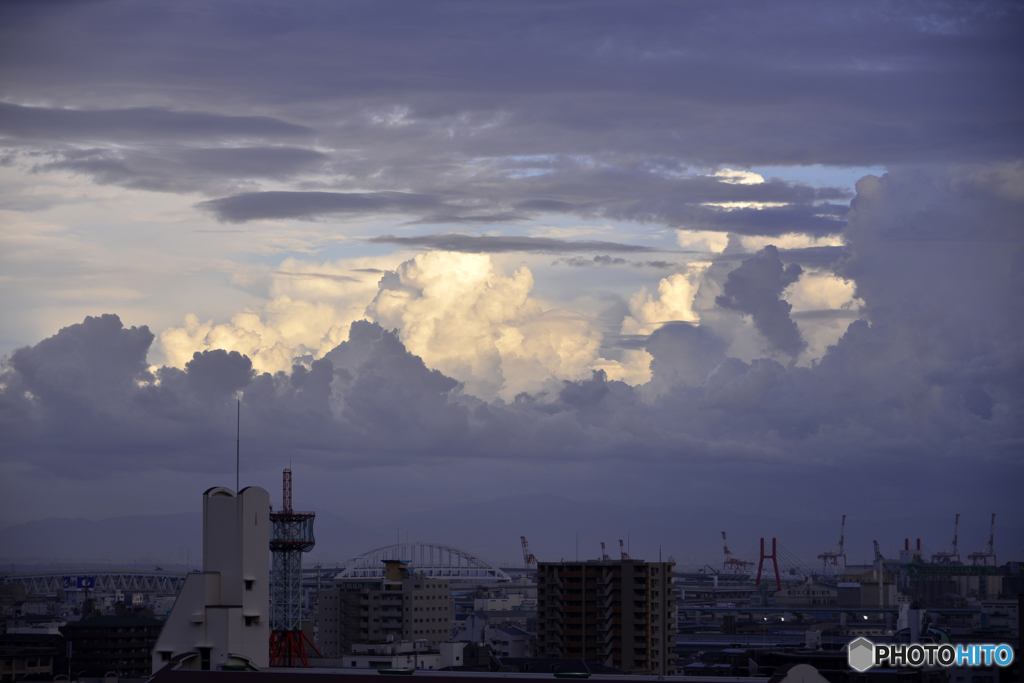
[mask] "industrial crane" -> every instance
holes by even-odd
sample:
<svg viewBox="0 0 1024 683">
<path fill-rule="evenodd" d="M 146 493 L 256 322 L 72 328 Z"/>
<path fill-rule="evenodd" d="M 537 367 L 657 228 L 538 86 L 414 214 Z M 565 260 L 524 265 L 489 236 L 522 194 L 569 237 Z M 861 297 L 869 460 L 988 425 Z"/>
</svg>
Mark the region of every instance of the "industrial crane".
<svg viewBox="0 0 1024 683">
<path fill-rule="evenodd" d="M 521 536 L 521 541 L 524 559 L 524 566 L 529 569 L 537 569 L 537 559 L 529 550 L 528 544 L 525 536 Z"/>
<path fill-rule="evenodd" d="M 722 531 L 725 560 L 723 564 L 723 569 L 736 573 L 741 573 L 745 572 L 748 565 L 752 567 L 754 563 L 751 561 L 747 561 L 734 557 L 730 550 L 728 549 L 726 541 L 726 532 Z"/>
<path fill-rule="evenodd" d="M 973 565 L 984 566 L 988 566 L 988 561 L 990 557 L 992 561 L 992 566 L 996 566 L 997 562 L 994 547 L 994 533 L 995 513 L 991 514 L 991 524 L 990 537 L 986 548 L 982 551 L 977 551 L 971 554 L 967 557 L 972 561 Z"/>
<path fill-rule="evenodd" d="M 962 564 L 958 551 L 958 526 L 960 514 L 958 512 L 955 517 L 954 537 L 951 549 L 943 552 L 933 553 L 932 558 L 933 562 L 941 564 L 959 565 Z"/>
<path fill-rule="evenodd" d="M 838 567 L 840 557 L 843 561 L 844 569 L 846 565 L 846 557 L 844 552 L 845 524 L 846 515 L 842 516 L 840 541 L 835 549 L 818 554 L 818 559 L 823 560 L 823 569 L 826 570 L 829 566 Z"/>
<path fill-rule="evenodd" d="M 604 561 L 609 561 L 612 559 L 607 555 L 606 550 L 605 542 L 601 542 L 601 559 Z"/>
<path fill-rule="evenodd" d="M 628 554 L 625 549 L 623 545 L 623 540 L 619 539 L 620 550 L 621 560 L 628 560 L 632 559 Z"/>
</svg>

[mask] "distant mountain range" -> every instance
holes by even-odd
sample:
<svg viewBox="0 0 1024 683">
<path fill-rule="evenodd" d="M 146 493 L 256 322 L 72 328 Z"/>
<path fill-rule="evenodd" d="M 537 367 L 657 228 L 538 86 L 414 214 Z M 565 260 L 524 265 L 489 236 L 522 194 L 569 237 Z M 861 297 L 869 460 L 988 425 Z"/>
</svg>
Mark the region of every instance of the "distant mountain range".
<svg viewBox="0 0 1024 683">
<path fill-rule="evenodd" d="M 687 508 L 628 508 L 601 501 L 576 502 L 552 495 L 513 496 L 484 504 L 457 503 L 368 527 L 354 524 L 329 511 L 318 511 L 314 529 L 317 545 L 304 561 L 307 567 L 319 561 L 329 567 L 374 548 L 408 540 L 443 544 L 465 549 L 497 565 L 523 565 L 519 536 L 527 536 L 534 554 L 542 560 L 574 559 L 578 555 L 580 559 L 597 558 L 603 540 L 609 555 L 618 556 L 618 539 L 628 539 L 631 556 L 651 560 L 673 556 L 681 567 L 722 566 L 721 530 L 727 531 L 730 550 L 738 557 L 757 561 L 759 537 L 778 538 L 781 564 L 788 566 L 799 563 L 812 570 L 821 569 L 816 555 L 835 546 L 839 540 L 840 518 L 793 520 L 730 511 Z M 98 520 L 50 518 L 0 528 L 0 571 L 27 571 L 32 567 L 92 564 L 96 569 L 106 565 L 119 568 L 202 567 L 201 511 L 177 514 L 124 516 Z M 871 561 L 873 540 L 878 540 L 886 557 L 895 557 L 905 538 L 920 538 L 928 551 L 944 550 L 952 539 L 952 519 L 920 518 L 869 520 L 848 515 L 845 547 L 849 564 Z M 996 549 L 1000 562 L 1024 559 L 1024 529 L 1018 520 L 997 520 Z M 988 539 L 987 518 L 960 524 L 960 550 L 963 558 L 984 546 Z"/>
</svg>

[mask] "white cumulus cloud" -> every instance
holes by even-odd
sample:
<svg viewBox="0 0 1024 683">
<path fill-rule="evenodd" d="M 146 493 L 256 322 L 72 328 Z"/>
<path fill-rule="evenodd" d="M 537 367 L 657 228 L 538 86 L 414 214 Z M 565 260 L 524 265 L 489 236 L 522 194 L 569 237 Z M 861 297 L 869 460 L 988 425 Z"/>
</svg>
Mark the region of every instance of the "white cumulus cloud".
<svg viewBox="0 0 1024 683">
<path fill-rule="evenodd" d="M 632 296 L 629 305 L 630 315 L 624 319 L 621 330 L 623 334 L 651 334 L 664 323 L 678 321 L 699 323 L 699 316 L 693 309 L 693 304 L 701 276 L 710 263 L 691 263 L 685 273 L 676 273 L 659 281 L 657 296 L 651 295 L 644 287 Z"/>
<path fill-rule="evenodd" d="M 523 391 L 537 391 L 551 379 L 578 379 L 587 377 L 597 356 L 603 334 L 586 316 L 566 310 L 543 310 L 538 301 L 530 297 L 534 282 L 530 270 L 522 266 L 509 277 L 498 271 L 489 255 L 429 251 L 405 262 L 381 281 L 380 291 L 366 311 L 369 317 L 386 328 L 397 328 L 403 343 L 429 366 L 465 383 L 468 392 L 486 399 L 496 397 L 511 398 Z"/>
</svg>

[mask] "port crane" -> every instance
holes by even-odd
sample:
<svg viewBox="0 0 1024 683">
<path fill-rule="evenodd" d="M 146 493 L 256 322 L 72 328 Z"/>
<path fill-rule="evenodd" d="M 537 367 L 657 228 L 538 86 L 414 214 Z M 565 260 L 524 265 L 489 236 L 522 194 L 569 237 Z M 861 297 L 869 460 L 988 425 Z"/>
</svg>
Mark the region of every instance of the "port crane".
<svg viewBox="0 0 1024 683">
<path fill-rule="evenodd" d="M 601 542 L 601 557 L 602 561 L 610 561 L 611 557 L 607 554 L 606 549 L 606 544 L 603 542 Z"/>
<path fill-rule="evenodd" d="M 987 545 L 984 550 L 971 553 L 968 557 L 975 566 L 988 566 L 988 561 L 991 557 L 993 567 L 997 565 L 996 555 L 994 549 L 994 533 L 995 513 L 991 514 L 991 524 L 990 537 Z"/>
<path fill-rule="evenodd" d="M 619 539 L 620 553 L 622 560 L 628 560 L 632 559 L 627 552 L 624 547 L 622 539 Z"/>
<path fill-rule="evenodd" d="M 728 548 L 726 538 L 726 531 L 721 531 L 722 535 L 725 559 L 723 565 L 723 569 L 735 573 L 742 573 L 746 571 L 748 567 L 752 567 L 755 563 L 734 557 L 733 553 Z"/>
<path fill-rule="evenodd" d="M 823 560 L 823 570 L 827 570 L 829 566 L 835 567 L 839 568 L 839 560 L 842 559 L 842 565 L 845 569 L 846 563 L 846 558 L 844 550 L 845 530 L 845 523 L 846 517 L 845 513 L 842 517 L 840 541 L 836 547 L 830 551 L 826 551 L 818 555 L 818 559 Z"/>
<path fill-rule="evenodd" d="M 527 540 L 525 536 L 521 536 L 521 542 L 523 551 L 524 565 L 527 569 L 537 569 L 537 558 L 530 552 Z"/>
<path fill-rule="evenodd" d="M 958 512 L 955 516 L 954 536 L 951 549 L 933 554 L 932 557 L 933 562 L 941 564 L 958 565 L 962 564 L 960 556 L 958 552 L 958 527 L 960 514 Z"/>
</svg>

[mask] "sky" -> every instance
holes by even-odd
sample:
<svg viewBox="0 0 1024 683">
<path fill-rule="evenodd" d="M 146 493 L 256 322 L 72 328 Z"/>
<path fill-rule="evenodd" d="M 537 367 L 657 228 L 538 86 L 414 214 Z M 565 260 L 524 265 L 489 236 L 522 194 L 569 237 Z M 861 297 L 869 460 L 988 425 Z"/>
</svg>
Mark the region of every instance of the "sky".
<svg viewBox="0 0 1024 683">
<path fill-rule="evenodd" d="M 956 512 L 976 521 L 980 548 L 989 513 L 1001 515 L 1004 555 L 1024 556 L 1020 514 L 1024 479 L 1024 7 L 1011 2 L 305 2 L 6 2 L 0 15 L 0 526 L 48 519 L 193 512 L 209 485 L 234 485 L 236 424 L 239 419 L 242 483 L 265 486 L 280 505 L 280 469 L 295 470 L 296 504 L 366 525 L 462 503 L 477 504 L 481 515 L 516 513 L 490 504 L 518 496 L 686 514 L 716 544 L 721 510 L 750 521 L 740 534 L 785 536 L 757 519 L 808 520 L 930 518 L 944 530 Z M 550 524 L 525 530 L 550 555 L 570 553 L 554 512 Z M 623 530 L 584 529 L 613 543 Z M 653 524 L 647 542 L 672 545 Z"/>
</svg>

